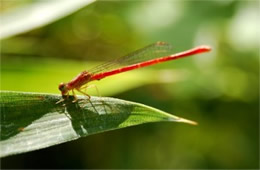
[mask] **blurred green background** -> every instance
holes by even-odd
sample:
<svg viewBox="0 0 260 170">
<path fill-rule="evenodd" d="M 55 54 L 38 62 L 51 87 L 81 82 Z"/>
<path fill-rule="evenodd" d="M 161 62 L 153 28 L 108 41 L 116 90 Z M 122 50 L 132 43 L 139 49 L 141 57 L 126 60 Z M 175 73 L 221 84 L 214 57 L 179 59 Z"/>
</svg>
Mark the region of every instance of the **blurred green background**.
<svg viewBox="0 0 260 170">
<path fill-rule="evenodd" d="M 259 1 L 186 1 L 154 0 L 152 1 L 101 1 L 95 2 L 81 9 L 70 15 L 48 25 L 25 33 L 1 40 L 1 90 L 59 93 L 57 86 L 61 81 L 68 81 L 81 71 L 92 67 L 97 64 L 120 56 L 157 41 L 166 41 L 172 44 L 175 52 L 185 50 L 201 44 L 209 45 L 213 48 L 212 52 L 158 65 L 111 77 L 95 83 L 98 87 L 102 96 L 109 96 L 145 104 L 182 117 L 199 122 L 198 126 L 174 123 L 155 123 L 142 125 L 95 135 L 45 149 L 1 159 L 1 168 L 132 168 L 210 169 L 259 169 L 259 163 L 259 20 Z M 3 1 L 1 13 L 34 3 L 34 1 Z M 94 90 L 89 90 L 90 95 L 97 95 Z"/>
</svg>

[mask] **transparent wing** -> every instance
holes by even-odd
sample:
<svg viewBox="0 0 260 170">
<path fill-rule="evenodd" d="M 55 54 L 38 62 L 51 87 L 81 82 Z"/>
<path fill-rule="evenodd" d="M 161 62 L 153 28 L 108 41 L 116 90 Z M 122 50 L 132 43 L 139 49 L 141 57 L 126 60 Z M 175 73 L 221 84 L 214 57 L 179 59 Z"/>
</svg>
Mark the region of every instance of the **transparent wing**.
<svg viewBox="0 0 260 170">
<path fill-rule="evenodd" d="M 171 45 L 165 42 L 157 42 L 153 44 L 152 44 L 141 49 L 135 51 L 129 54 L 119 58 L 113 60 L 102 64 L 95 67 L 87 71 L 90 72 L 88 73 L 95 74 L 108 71 L 130 65 L 139 63 L 153 59 L 166 56 L 171 54 Z"/>
</svg>

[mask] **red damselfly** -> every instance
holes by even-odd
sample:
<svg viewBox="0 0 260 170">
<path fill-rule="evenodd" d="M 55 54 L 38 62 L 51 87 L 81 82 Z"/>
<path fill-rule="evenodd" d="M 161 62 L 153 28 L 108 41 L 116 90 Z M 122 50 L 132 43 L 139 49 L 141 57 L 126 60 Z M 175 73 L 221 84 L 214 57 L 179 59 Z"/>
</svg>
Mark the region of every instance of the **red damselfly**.
<svg viewBox="0 0 260 170">
<path fill-rule="evenodd" d="M 78 100 L 74 91 L 75 90 L 89 97 L 91 97 L 85 92 L 83 90 L 89 87 L 88 83 L 95 80 L 100 80 L 106 77 L 118 74 L 124 72 L 156 64 L 185 57 L 206 52 L 210 51 L 212 49 L 208 46 L 199 46 L 189 50 L 174 54 L 170 53 L 171 46 L 165 42 L 157 42 L 127 55 L 108 62 L 97 66 L 92 69 L 88 71 L 83 71 L 68 83 L 60 83 L 59 88 L 61 92 L 63 99 L 57 103 L 64 101 L 65 97 L 69 95 L 70 90 L 75 98 L 74 101 Z"/>
</svg>

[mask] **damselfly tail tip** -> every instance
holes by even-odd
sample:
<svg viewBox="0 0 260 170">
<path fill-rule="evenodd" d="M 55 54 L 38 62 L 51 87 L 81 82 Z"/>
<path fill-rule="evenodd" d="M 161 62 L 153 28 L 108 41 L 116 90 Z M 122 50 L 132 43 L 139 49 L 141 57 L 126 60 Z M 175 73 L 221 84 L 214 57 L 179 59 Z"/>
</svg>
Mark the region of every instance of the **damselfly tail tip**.
<svg viewBox="0 0 260 170">
<path fill-rule="evenodd" d="M 198 47 L 199 48 L 201 52 L 208 52 L 212 50 L 212 48 L 211 47 L 206 45 L 203 45 Z"/>
</svg>

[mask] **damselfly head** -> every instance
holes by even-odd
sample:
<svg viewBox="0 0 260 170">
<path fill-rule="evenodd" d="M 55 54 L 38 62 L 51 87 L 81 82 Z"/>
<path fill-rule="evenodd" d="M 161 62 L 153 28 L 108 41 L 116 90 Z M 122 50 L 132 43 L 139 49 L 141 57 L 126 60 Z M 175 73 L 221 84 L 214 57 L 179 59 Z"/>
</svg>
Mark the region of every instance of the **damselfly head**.
<svg viewBox="0 0 260 170">
<path fill-rule="evenodd" d="M 67 84 L 62 82 L 61 84 L 60 82 L 58 89 L 59 87 L 59 89 L 62 93 L 64 96 L 68 91 L 66 84 L 67 86 Z"/>
</svg>

